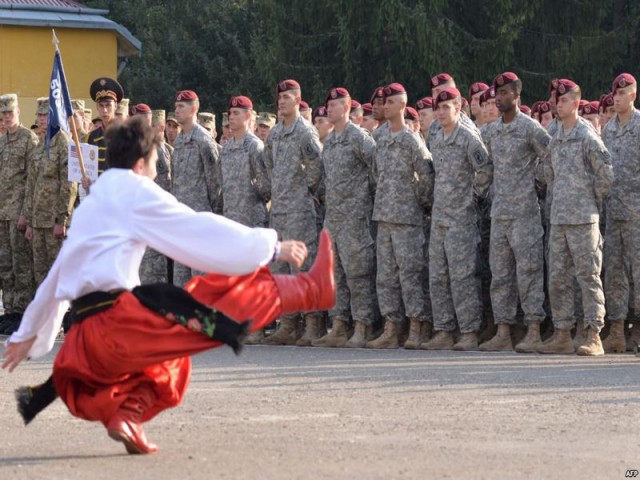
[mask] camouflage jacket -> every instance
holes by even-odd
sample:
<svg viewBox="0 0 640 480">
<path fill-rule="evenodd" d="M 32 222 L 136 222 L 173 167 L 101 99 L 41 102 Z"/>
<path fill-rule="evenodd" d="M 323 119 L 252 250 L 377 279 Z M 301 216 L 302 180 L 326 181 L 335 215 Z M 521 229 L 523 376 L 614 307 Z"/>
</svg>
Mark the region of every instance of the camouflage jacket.
<svg viewBox="0 0 640 480">
<path fill-rule="evenodd" d="M 611 155 L 614 177 L 607 204 L 607 214 L 611 219 L 626 220 L 640 220 L 640 111 L 634 109 L 630 119 L 626 125 L 621 126 L 617 117 L 612 118 L 606 125 L 603 132 L 603 140 Z"/>
<path fill-rule="evenodd" d="M 604 144 L 589 122 L 578 116 L 577 123 L 566 137 L 561 123 L 549 145 L 550 154 L 545 164 L 545 174 L 548 184 L 552 184 L 551 224 L 587 224 L 599 222 L 599 210 L 613 180 L 613 173 L 610 155 Z"/>
<path fill-rule="evenodd" d="M 6 221 L 17 220 L 22 213 L 24 205 L 28 171 L 28 165 L 32 152 L 38 144 L 37 136 L 30 129 L 20 125 L 15 133 L 7 133 L 0 137 L 0 186 L 0 220 Z"/>
<path fill-rule="evenodd" d="M 180 202 L 184 203 L 196 211 L 208 211 L 221 214 L 220 183 L 220 165 L 218 151 L 211 135 L 200 125 L 194 124 L 190 133 L 181 132 L 176 139 L 174 144 L 172 193 Z"/>
<path fill-rule="evenodd" d="M 439 130 L 431 141 L 433 160 L 433 167 L 435 171 L 434 201 L 432 213 L 432 223 L 445 226 L 464 225 L 475 223 L 477 219 L 475 196 L 484 197 L 487 193 L 492 182 L 493 166 L 490 157 L 477 129 L 470 129 L 460 122 L 446 139 L 443 128 Z"/>
<path fill-rule="evenodd" d="M 371 218 L 373 202 L 369 183 L 374 156 L 375 142 L 370 135 L 349 121 L 342 133 L 338 134 L 334 130 L 326 138 L 323 147 L 322 157 L 325 174 L 325 185 L 326 189 L 325 198 L 326 207 L 325 224 L 331 225 L 341 223 L 352 218 Z"/>
<path fill-rule="evenodd" d="M 537 194 L 535 188 L 538 159 L 546 156 L 548 152 L 548 144 L 551 137 L 541 125 L 530 117 L 517 111 L 511 123 L 504 123 L 501 118 L 489 125 L 483 135 L 485 143 L 493 164 L 493 194 L 491 214 L 491 218 L 506 219 L 527 218 L 537 216 L 540 212 Z"/>
<path fill-rule="evenodd" d="M 170 192 L 172 188 L 172 181 L 173 147 L 166 142 L 162 142 L 157 150 L 158 156 L 157 164 L 156 165 L 157 175 L 154 181 L 157 184 L 166 191 Z"/>
<path fill-rule="evenodd" d="M 427 146 L 431 151 L 431 143 L 435 138 L 438 132 L 442 130 L 440 123 L 434 119 L 429 129 L 428 135 L 425 141 Z M 472 120 L 464 114 L 460 112 L 460 123 L 464 126 L 473 131 L 479 133 L 480 131 L 473 120 Z"/>
<path fill-rule="evenodd" d="M 69 220 L 77 194 L 77 184 L 68 181 L 68 154 L 69 138 L 63 131 L 59 131 L 51 140 L 49 155 L 46 150 L 46 141 L 43 139 L 32 152 L 29 161 L 28 174 L 23 211 L 27 224 L 35 228 L 51 228 L 56 224 L 69 226 Z"/>
<path fill-rule="evenodd" d="M 271 212 L 275 214 L 282 213 L 307 212 L 315 212 L 314 197 L 320 185 L 323 174 L 321 157 L 322 146 L 319 141 L 317 131 L 299 115 L 290 126 L 286 127 L 283 122 L 279 122 L 270 132 L 264 147 L 263 157 L 271 185 Z"/>
<path fill-rule="evenodd" d="M 385 129 L 376 141 L 373 175 L 376 187 L 373 216 L 373 220 L 399 224 L 416 225 L 422 225 L 425 210 L 431 205 L 433 190 L 434 176 L 431 155 L 418 136 L 405 126 L 403 130 L 393 134 L 390 128 Z"/>
<path fill-rule="evenodd" d="M 240 141 L 232 137 L 223 145 L 221 159 L 223 212 L 224 216 L 238 222 L 251 227 L 264 227 L 267 222 L 267 214 L 266 201 L 268 200 L 270 187 L 262 158 L 264 146 L 262 141 L 249 131 Z"/>
</svg>

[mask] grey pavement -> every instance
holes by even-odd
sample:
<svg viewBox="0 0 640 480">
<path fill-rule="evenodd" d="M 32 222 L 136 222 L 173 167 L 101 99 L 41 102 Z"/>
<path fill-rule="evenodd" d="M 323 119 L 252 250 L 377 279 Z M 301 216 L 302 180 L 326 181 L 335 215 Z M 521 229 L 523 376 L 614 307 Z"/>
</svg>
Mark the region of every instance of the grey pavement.
<svg viewBox="0 0 640 480">
<path fill-rule="evenodd" d="M 27 427 L 22 426 L 14 405 L 13 390 L 20 385 L 38 383 L 49 376 L 53 355 L 27 363 L 11 375 L 0 372 L 0 479 L 148 479 L 623 479 L 627 470 L 640 469 L 640 359 L 632 355 L 612 355 L 596 358 L 483 353 L 384 351 L 253 346 L 237 357 L 226 347 L 195 356 L 192 382 L 183 405 L 164 413 L 146 425 L 147 436 L 161 447 L 157 455 L 127 456 L 121 444 L 111 441 L 101 425 L 73 418 L 59 400 Z"/>
</svg>

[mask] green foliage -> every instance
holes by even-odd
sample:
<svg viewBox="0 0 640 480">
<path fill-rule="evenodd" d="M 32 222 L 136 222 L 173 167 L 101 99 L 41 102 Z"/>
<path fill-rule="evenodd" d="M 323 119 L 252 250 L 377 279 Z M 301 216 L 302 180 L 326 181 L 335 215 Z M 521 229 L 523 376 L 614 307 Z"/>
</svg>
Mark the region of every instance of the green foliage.
<svg viewBox="0 0 640 480">
<path fill-rule="evenodd" d="M 612 78 L 623 70 L 638 76 L 640 37 L 640 6 L 636 0 L 505 0 L 494 2 L 483 0 L 267 0 L 138 0 L 131 2 L 116 0 L 86 0 L 89 7 L 110 9 L 109 18 L 126 26 L 143 44 L 142 56 L 130 60 L 121 77 L 126 93 L 136 102 L 145 102 L 155 107 L 171 108 L 175 90 L 189 88 L 198 92 L 204 110 L 220 112 L 224 110 L 230 97 L 239 94 L 251 96 L 258 110 L 275 110 L 275 84 L 285 78 L 296 78 L 303 86 L 303 97 L 313 105 L 322 104 L 328 87 L 345 85 L 358 100 L 366 102 L 376 86 L 398 80 L 407 87 L 412 101 L 429 94 L 429 77 L 445 70 L 455 77 L 462 91 L 473 81 L 481 80 L 490 83 L 495 75 L 506 70 L 514 71 L 523 79 L 525 103 L 546 97 L 548 79 L 559 76 L 572 78 L 581 85 L 587 98 L 597 99 L 601 93 L 609 89 Z"/>
</svg>

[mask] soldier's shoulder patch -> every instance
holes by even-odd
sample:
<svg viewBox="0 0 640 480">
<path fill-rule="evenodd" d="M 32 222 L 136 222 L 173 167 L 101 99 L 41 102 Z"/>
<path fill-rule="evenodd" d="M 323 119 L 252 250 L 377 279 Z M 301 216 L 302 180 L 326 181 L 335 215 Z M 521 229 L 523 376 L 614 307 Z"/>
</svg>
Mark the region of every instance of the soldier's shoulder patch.
<svg viewBox="0 0 640 480">
<path fill-rule="evenodd" d="M 473 158 L 475 162 L 477 165 L 481 165 L 485 163 L 487 158 L 486 154 L 480 149 L 476 149 L 473 154 Z"/>
<path fill-rule="evenodd" d="M 320 150 L 316 142 L 314 142 L 312 138 L 303 146 L 303 153 L 308 157 L 320 154 Z"/>
</svg>

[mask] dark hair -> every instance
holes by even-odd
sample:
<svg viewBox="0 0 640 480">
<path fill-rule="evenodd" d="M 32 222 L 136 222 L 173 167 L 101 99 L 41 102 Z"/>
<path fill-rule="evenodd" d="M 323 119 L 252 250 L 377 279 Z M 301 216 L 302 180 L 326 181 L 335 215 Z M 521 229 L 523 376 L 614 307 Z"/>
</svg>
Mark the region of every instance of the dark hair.
<svg viewBox="0 0 640 480">
<path fill-rule="evenodd" d="M 131 169 L 141 157 L 148 161 L 151 154 L 159 145 L 159 141 L 153 130 L 141 116 L 135 116 L 123 122 L 116 122 L 108 128 L 105 134 L 106 152 L 105 158 L 109 168 L 116 168 Z"/>
</svg>

